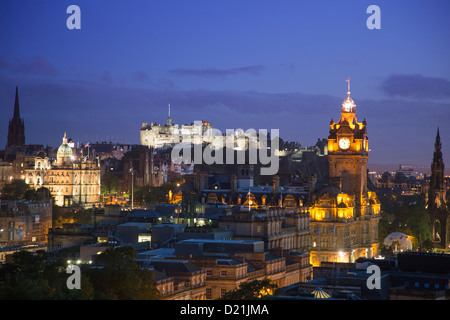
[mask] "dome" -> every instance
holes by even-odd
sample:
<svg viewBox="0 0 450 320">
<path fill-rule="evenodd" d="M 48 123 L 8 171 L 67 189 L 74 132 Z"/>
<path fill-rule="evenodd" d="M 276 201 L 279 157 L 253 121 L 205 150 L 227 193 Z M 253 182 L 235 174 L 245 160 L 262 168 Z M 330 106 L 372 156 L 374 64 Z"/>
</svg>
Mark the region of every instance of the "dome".
<svg viewBox="0 0 450 320">
<path fill-rule="evenodd" d="M 67 142 L 66 133 L 65 133 L 63 138 L 63 142 L 60 146 L 57 151 L 57 157 L 61 159 L 72 156 L 73 154 L 72 149 Z"/>
<path fill-rule="evenodd" d="M 67 144 L 62 144 L 58 149 L 57 153 L 60 154 L 68 154 L 72 155 L 72 148 Z"/>
<path fill-rule="evenodd" d="M 329 294 L 322 289 L 323 288 L 317 287 L 312 293 L 314 296 L 314 298 L 321 299 L 326 299 L 330 298 L 330 294 Z"/>
<path fill-rule="evenodd" d="M 394 243 L 394 242 L 398 243 L 399 247 L 397 250 L 412 250 L 412 243 L 408 236 L 400 232 L 393 232 L 386 237 L 383 243 L 385 247 L 391 247 Z"/>
<path fill-rule="evenodd" d="M 354 102 L 350 96 L 350 92 L 348 92 L 348 97 L 343 101 L 342 106 L 342 111 L 345 112 L 354 112 L 356 106 Z"/>
</svg>

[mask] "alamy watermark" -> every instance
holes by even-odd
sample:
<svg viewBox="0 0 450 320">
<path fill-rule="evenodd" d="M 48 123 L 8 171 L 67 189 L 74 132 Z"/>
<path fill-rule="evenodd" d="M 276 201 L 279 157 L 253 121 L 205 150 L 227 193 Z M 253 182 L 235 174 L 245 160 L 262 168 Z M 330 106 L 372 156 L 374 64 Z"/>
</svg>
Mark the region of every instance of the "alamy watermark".
<svg viewBox="0 0 450 320">
<path fill-rule="evenodd" d="M 217 164 L 261 164 L 261 175 L 273 175 L 277 174 L 279 167 L 279 129 L 271 129 L 270 134 L 267 129 L 259 129 L 258 132 L 254 129 L 242 130 L 227 129 L 225 136 L 220 130 L 213 128 L 206 133 L 202 131 L 201 121 L 195 121 L 194 132 L 187 134 L 181 134 L 177 137 L 180 142 L 175 145 L 171 152 L 171 159 L 174 164 L 204 164 L 208 165 Z"/>
<path fill-rule="evenodd" d="M 375 265 L 369 265 L 367 268 L 366 273 L 371 274 L 367 279 L 366 284 L 367 288 L 371 290 L 376 289 L 381 289 L 381 271 L 379 266 Z"/>
<path fill-rule="evenodd" d="M 71 15 L 66 19 L 66 25 L 69 30 L 81 30 L 81 8 L 77 5 L 71 5 L 66 8 L 66 13 Z M 375 5 L 371 5 L 367 8 L 366 13 L 371 15 L 366 21 L 367 28 L 371 30 L 376 29 L 381 29 L 381 11 L 379 6 Z"/>
<path fill-rule="evenodd" d="M 71 274 L 68 278 L 67 277 L 66 284 L 67 288 L 71 290 L 74 289 L 81 289 L 81 271 L 79 266 L 77 265 L 69 264 L 66 270 L 66 273 Z"/>
</svg>

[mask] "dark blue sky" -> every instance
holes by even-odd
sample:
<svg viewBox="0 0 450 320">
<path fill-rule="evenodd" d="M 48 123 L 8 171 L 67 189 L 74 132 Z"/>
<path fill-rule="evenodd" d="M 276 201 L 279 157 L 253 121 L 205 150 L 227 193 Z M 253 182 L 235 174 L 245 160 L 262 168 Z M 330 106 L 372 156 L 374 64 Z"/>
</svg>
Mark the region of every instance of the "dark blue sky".
<svg viewBox="0 0 450 320">
<path fill-rule="evenodd" d="M 206 120 L 219 129 L 279 129 L 284 140 L 295 140 L 304 145 L 313 145 L 318 138 L 327 138 L 330 118 L 338 121 L 341 103 L 346 98 L 347 84 L 344 80 L 350 77 L 352 97 L 357 105 L 357 117 L 361 121 L 366 117 L 371 154 L 370 163 L 431 164 L 436 128 L 440 127 L 445 162 L 450 164 L 450 3 L 446 0 L 415 1 L 411 0 L 382 1 L 347 0 L 343 1 L 255 0 L 163 0 L 122 1 L 4 0 L 0 4 L 0 144 L 6 144 L 7 126 L 13 112 L 15 85 L 19 87 L 21 114 L 25 121 L 27 143 L 59 145 L 65 131 L 77 142 L 108 140 L 115 142 L 139 143 L 139 131 L 142 122 L 166 122 L 167 104 L 171 105 L 174 123 L 190 123 L 197 120 Z M 81 30 L 70 30 L 66 28 L 67 6 L 75 4 L 81 8 Z M 381 8 L 381 30 L 370 30 L 366 27 L 367 7 L 373 3 Z"/>
</svg>

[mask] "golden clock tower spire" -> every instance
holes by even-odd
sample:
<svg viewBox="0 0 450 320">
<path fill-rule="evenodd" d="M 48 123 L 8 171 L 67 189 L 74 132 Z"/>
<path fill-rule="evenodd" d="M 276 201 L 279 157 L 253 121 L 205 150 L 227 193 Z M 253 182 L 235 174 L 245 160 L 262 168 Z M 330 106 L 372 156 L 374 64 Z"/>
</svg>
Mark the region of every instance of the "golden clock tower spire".
<svg viewBox="0 0 450 320">
<path fill-rule="evenodd" d="M 368 155 L 368 143 L 366 121 L 358 122 L 356 115 L 356 106 L 353 100 L 350 96 L 350 84 L 348 84 L 347 98 L 343 101 L 341 109 L 341 116 L 338 124 L 331 120 L 328 141 L 328 155 L 330 167 L 330 178 L 335 179 L 332 181 L 339 181 L 339 187 L 342 192 L 359 195 L 355 199 L 360 199 L 361 195 L 367 191 L 367 186 L 366 171 Z M 349 77 L 346 81 L 349 83 Z"/>
<path fill-rule="evenodd" d="M 356 106 L 350 95 L 350 78 L 348 78 L 347 98 L 342 103 L 340 120 L 336 123 L 331 119 L 328 140 L 328 159 L 330 183 L 321 189 L 311 193 L 310 222 L 312 247 L 310 252 L 312 266 L 320 266 L 322 261 L 353 262 L 360 257 L 373 257 L 378 255 L 378 225 L 381 206 L 374 191 L 369 189 L 367 182 L 368 143 L 366 121 L 358 122 L 356 115 Z"/>
</svg>

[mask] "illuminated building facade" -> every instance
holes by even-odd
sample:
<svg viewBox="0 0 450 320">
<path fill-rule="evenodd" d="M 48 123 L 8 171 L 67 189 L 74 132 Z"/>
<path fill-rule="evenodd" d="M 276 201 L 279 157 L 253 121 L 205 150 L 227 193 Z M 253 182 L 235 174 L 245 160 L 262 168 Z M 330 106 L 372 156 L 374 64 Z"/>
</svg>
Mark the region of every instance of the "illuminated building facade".
<svg viewBox="0 0 450 320">
<path fill-rule="evenodd" d="M 47 244 L 48 239 L 47 235 L 48 229 L 52 227 L 52 200 L 48 198 L 39 201 L 23 200 L 0 200 L 0 247 L 11 246 L 16 246 L 35 245 L 42 246 Z"/>
<path fill-rule="evenodd" d="M 256 280 L 268 280 L 280 288 L 300 282 L 306 282 L 311 276 L 311 267 L 309 263 L 309 255 L 291 250 L 265 250 L 263 241 L 249 240 L 221 240 L 199 239 L 189 239 L 175 243 L 173 248 L 166 248 L 147 251 L 139 253 L 137 260 L 152 264 L 157 261 L 164 270 L 169 270 L 169 264 L 173 261 L 188 261 L 194 265 L 206 271 L 205 277 L 199 273 L 197 284 L 206 283 L 205 300 L 213 300 L 222 298 L 226 293 L 235 289 L 244 282 Z"/>
<path fill-rule="evenodd" d="M 24 162 L 19 158 L 15 161 L 20 163 L 23 168 L 21 176 L 16 178 L 25 180 L 27 184 L 36 189 L 43 187 L 48 188 L 54 197 L 56 206 L 69 206 L 73 204 L 79 204 L 86 207 L 89 207 L 100 202 L 100 169 L 98 161 L 87 156 L 79 155 L 64 134 L 63 141 L 57 151 L 57 156 L 54 162 L 42 151 L 35 156 L 29 157 L 28 161 Z"/>
<path fill-rule="evenodd" d="M 170 113 L 170 104 L 169 107 L 169 113 L 166 125 L 160 125 L 153 122 L 149 124 L 147 123 L 143 123 L 140 131 L 140 144 L 155 149 L 165 147 L 169 147 L 179 143 L 184 139 L 188 139 L 192 142 L 197 140 L 200 142 L 212 142 L 214 137 L 212 125 L 205 121 L 197 122 L 190 125 L 180 125 L 173 123 Z"/>
<path fill-rule="evenodd" d="M 353 262 L 359 257 L 372 257 L 378 255 L 378 226 L 380 210 L 380 204 L 374 191 L 368 190 L 367 181 L 367 163 L 369 155 L 366 121 L 358 122 L 356 116 L 356 107 L 348 90 L 348 96 L 342 104 L 340 121 L 336 123 L 331 119 L 328 141 L 328 155 L 330 184 L 318 191 L 311 194 L 310 204 L 311 248 L 311 263 L 316 266 L 325 261 L 336 262 Z"/>
<path fill-rule="evenodd" d="M 219 149 L 226 147 L 236 150 L 247 150 L 252 142 L 259 148 L 259 133 L 238 129 L 231 133 L 223 133 L 219 130 L 215 128 L 207 121 L 194 121 L 194 123 L 181 125 L 173 123 L 170 113 L 170 104 L 169 106 L 169 115 L 165 125 L 161 125 L 154 122 L 148 123 L 142 123 L 140 131 L 140 144 L 147 147 L 155 149 L 167 147 L 172 147 L 182 142 L 193 144 L 210 144 L 212 148 Z M 252 141 L 253 138 L 258 138 L 254 141 Z"/>
</svg>

